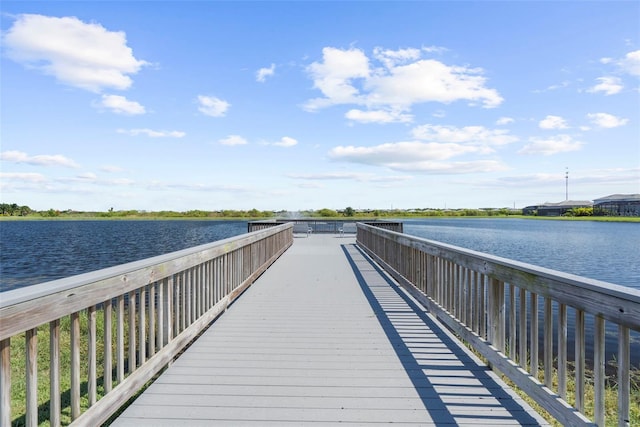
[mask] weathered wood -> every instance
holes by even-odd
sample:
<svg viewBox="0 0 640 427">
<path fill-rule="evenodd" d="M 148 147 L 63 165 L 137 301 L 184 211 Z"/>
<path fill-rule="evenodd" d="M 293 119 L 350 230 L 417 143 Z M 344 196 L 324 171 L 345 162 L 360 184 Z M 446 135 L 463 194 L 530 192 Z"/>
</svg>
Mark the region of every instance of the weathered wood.
<svg viewBox="0 0 640 427">
<path fill-rule="evenodd" d="M 104 344 L 103 363 L 103 380 L 105 393 L 109 393 L 111 391 L 113 382 L 113 363 L 112 340 L 112 300 L 108 300 L 103 304 L 104 324 L 104 335 L 103 340 Z"/>
<path fill-rule="evenodd" d="M 117 296 L 116 319 L 116 368 L 117 372 L 116 377 L 118 384 L 122 382 L 124 378 L 125 368 L 124 370 L 125 360 L 124 351 L 125 347 L 124 342 L 124 299 L 123 295 Z"/>
<path fill-rule="evenodd" d="M 70 322 L 70 340 L 71 362 L 70 370 L 71 376 L 71 417 L 73 421 L 80 416 L 81 408 L 80 410 L 81 404 L 80 400 L 81 396 L 80 386 L 81 382 L 80 361 L 80 312 L 71 313 Z"/>
<path fill-rule="evenodd" d="M 585 374 L 586 365 L 585 364 L 585 316 L 584 312 L 580 310 L 576 310 L 575 327 L 575 406 L 578 411 L 584 412 Z"/>
<path fill-rule="evenodd" d="M 89 405 L 95 404 L 97 397 L 97 341 L 96 318 L 96 306 L 92 306 L 87 309 L 88 323 L 88 380 L 87 378 L 88 386 L 88 395 Z"/>
<path fill-rule="evenodd" d="M 61 409 L 60 386 L 60 320 L 55 320 L 50 323 L 49 334 L 50 332 L 50 351 L 49 384 L 50 397 L 49 406 L 49 416 L 50 426 L 55 427 L 60 426 L 61 422 Z"/>
<path fill-rule="evenodd" d="M 567 312 L 567 307 L 563 304 L 559 304 L 558 311 L 558 344 L 557 365 L 558 387 L 558 393 L 562 399 L 566 399 L 567 389 Z"/>
<path fill-rule="evenodd" d="M 146 359 L 146 342 L 147 344 L 146 329 L 147 324 L 146 309 L 147 301 L 146 294 L 146 290 L 147 286 L 143 286 L 139 292 L 138 326 L 138 341 L 139 345 L 138 352 L 138 363 L 141 365 L 145 363 Z"/>
<path fill-rule="evenodd" d="M 594 334 L 594 413 L 595 411 L 594 420 L 598 426 L 605 426 L 605 361 L 605 320 L 601 317 L 595 317 Z"/>
<path fill-rule="evenodd" d="M 36 427 L 38 424 L 38 398 L 37 375 L 38 371 L 37 362 L 37 329 L 29 329 L 25 335 L 26 375 L 26 404 L 27 410 L 26 423 L 27 427 Z"/>
<path fill-rule="evenodd" d="M 10 342 L 10 337 L 0 341 L 0 425 L 5 426 L 11 425 L 11 365 Z"/>
<path fill-rule="evenodd" d="M 553 382 L 553 319 L 552 300 L 548 297 L 544 297 L 544 338 L 543 340 L 544 344 L 543 353 L 544 375 L 544 382 L 547 387 L 552 388 Z"/>
<path fill-rule="evenodd" d="M 623 326 L 619 326 L 618 337 L 619 348 L 618 351 L 618 418 L 617 422 L 619 427 L 628 427 L 630 424 L 630 336 L 629 329 Z"/>
</svg>

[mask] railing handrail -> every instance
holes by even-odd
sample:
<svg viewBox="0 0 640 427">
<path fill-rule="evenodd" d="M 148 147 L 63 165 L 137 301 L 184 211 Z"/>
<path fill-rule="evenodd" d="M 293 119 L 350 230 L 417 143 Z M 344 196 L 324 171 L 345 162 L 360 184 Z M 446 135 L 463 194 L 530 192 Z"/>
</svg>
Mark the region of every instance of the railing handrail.
<svg viewBox="0 0 640 427">
<path fill-rule="evenodd" d="M 535 274 L 531 281 L 519 280 L 517 285 L 541 296 L 550 297 L 556 301 L 625 326 L 640 331 L 640 290 L 603 281 L 563 272 L 527 263 L 468 249 L 445 243 L 364 225 L 369 232 L 381 236 L 386 236 L 396 240 L 397 242 L 432 255 L 437 255 L 448 260 L 457 262 L 466 267 L 475 269 L 505 282 L 515 281 L 513 273 Z M 554 286 L 570 287 L 573 291 L 567 292 L 566 288 L 561 290 Z M 463 258 L 453 257 L 447 254 L 457 254 Z M 440 248 L 445 252 L 438 252 Z"/>
</svg>

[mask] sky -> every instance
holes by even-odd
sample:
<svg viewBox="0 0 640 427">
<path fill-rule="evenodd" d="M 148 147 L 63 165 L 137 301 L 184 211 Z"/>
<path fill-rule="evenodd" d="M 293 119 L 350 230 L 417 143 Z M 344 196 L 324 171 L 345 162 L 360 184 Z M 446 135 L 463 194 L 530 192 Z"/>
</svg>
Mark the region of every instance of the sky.
<svg viewBox="0 0 640 427">
<path fill-rule="evenodd" d="M 613 194 L 640 194 L 640 1 L 288 1 L 45 1 L 3 1 L 1 6 L 0 103 L 0 201 L 43 210 L 225 210 L 391 209 L 514 208 L 569 199 L 590 201 Z"/>
</svg>

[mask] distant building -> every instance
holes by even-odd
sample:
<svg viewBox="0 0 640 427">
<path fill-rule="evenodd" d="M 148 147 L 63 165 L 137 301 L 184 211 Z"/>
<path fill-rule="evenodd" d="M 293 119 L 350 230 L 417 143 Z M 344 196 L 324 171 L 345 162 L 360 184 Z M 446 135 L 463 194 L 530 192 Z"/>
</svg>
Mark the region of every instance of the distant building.
<svg viewBox="0 0 640 427">
<path fill-rule="evenodd" d="M 594 215 L 599 216 L 640 216 L 640 194 L 615 194 L 594 200 Z"/>
<path fill-rule="evenodd" d="M 553 203 L 546 202 L 542 204 L 524 207 L 522 211 L 523 215 L 552 216 L 561 216 L 565 214 L 569 211 L 575 208 L 588 208 L 593 206 L 592 201 L 574 201 L 568 200 L 563 202 Z"/>
</svg>

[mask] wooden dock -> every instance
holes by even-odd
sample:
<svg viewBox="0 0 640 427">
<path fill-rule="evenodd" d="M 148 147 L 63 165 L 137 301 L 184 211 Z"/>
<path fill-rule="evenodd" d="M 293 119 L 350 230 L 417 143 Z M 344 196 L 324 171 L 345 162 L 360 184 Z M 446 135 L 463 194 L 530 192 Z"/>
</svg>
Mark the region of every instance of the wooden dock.
<svg viewBox="0 0 640 427">
<path fill-rule="evenodd" d="M 546 425 L 545 421 L 433 319 L 431 315 L 411 298 L 357 248 L 353 237 L 313 234 L 308 237 L 296 237 L 292 246 L 207 330 L 114 421 L 113 426 L 236 425 L 363 425 L 389 423 L 396 425 L 475 425 Z"/>
</svg>

